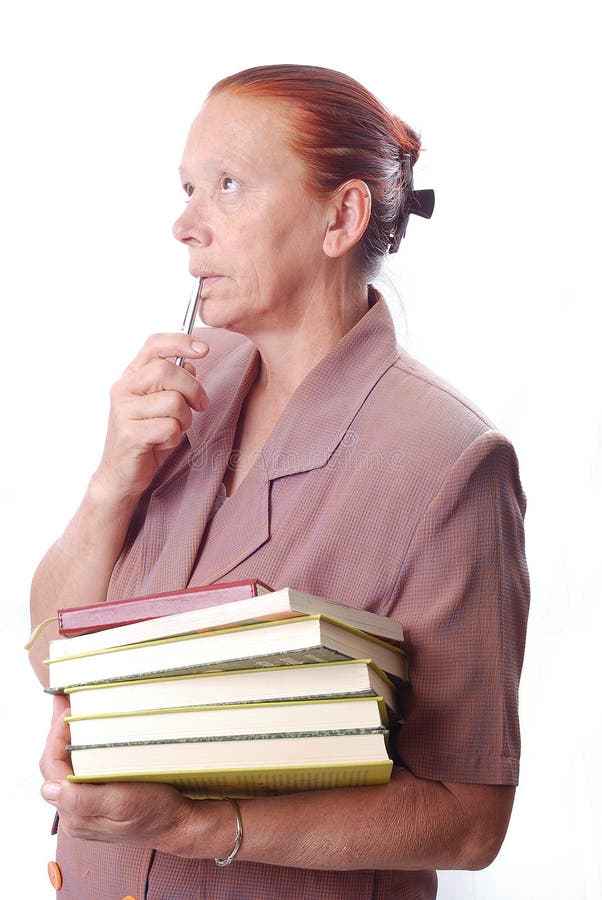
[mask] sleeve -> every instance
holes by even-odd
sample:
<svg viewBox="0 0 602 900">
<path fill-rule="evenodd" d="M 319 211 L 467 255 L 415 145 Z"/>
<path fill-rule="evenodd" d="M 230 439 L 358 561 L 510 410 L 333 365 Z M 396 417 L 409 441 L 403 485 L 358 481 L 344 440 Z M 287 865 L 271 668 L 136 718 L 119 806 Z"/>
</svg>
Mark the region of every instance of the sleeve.
<svg viewBox="0 0 602 900">
<path fill-rule="evenodd" d="M 489 431 L 475 439 L 452 466 L 415 531 L 399 573 L 392 601 L 404 625 L 410 668 L 410 679 L 405 722 L 398 733 L 397 748 L 401 762 L 417 776 L 432 780 L 490 784 L 518 784 L 520 748 L 518 712 L 518 687 L 524 652 L 529 598 L 529 582 L 525 556 L 523 521 L 526 505 L 520 482 L 516 457 L 511 445 L 502 435 Z"/>
</svg>

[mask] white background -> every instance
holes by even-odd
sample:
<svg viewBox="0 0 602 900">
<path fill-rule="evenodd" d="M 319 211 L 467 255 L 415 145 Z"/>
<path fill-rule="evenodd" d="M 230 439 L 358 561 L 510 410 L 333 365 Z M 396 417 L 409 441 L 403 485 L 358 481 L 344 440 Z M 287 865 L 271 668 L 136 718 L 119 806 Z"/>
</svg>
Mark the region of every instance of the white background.
<svg viewBox="0 0 602 900">
<path fill-rule="evenodd" d="M 209 88 L 220 77 L 248 66 L 274 62 L 301 62 L 339 68 L 366 84 L 385 104 L 420 131 L 426 150 L 415 170 L 416 187 L 435 187 L 438 205 L 431 223 L 412 218 L 402 250 L 387 270 L 396 290 L 385 287 L 404 345 L 478 403 L 516 445 L 528 499 L 527 534 L 533 598 L 521 695 L 523 762 L 513 818 L 503 850 L 488 871 L 441 874 L 440 897 L 449 900 L 598 900 L 602 895 L 600 670 L 600 371 L 598 350 L 600 173 L 598 36 L 593 3 L 477 2 L 286 3 L 30 2 L 12 0 L 0 20 L 0 81 L 2 85 L 1 180 L 2 541 L 3 615 L 2 696 L 4 796 L 2 817 L 4 869 L 16 872 L 22 897 L 52 897 L 44 868 L 55 847 L 48 833 L 52 812 L 39 797 L 38 761 L 51 708 L 26 664 L 28 586 L 36 564 L 73 512 L 101 453 L 110 386 L 150 332 L 179 329 L 190 286 L 185 251 L 174 242 L 169 229 L 182 204 L 176 170 L 188 125 Z"/>
</svg>

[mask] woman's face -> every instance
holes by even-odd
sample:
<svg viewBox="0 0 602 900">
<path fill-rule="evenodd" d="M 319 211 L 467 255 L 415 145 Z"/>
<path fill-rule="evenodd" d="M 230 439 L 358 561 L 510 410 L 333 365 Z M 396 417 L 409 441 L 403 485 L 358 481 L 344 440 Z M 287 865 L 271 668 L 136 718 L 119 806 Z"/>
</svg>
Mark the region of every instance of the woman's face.
<svg viewBox="0 0 602 900">
<path fill-rule="evenodd" d="M 189 248 L 191 274 L 205 276 L 201 297 L 201 318 L 206 324 L 249 333 L 266 329 L 294 327 L 307 308 L 308 301 L 323 278 L 328 260 L 322 248 L 326 221 L 325 203 L 307 193 L 305 165 L 287 145 L 288 109 L 285 104 L 225 92 L 208 99 L 190 129 L 181 164 L 181 181 L 187 196 L 186 207 L 174 225 L 174 236 Z"/>
</svg>

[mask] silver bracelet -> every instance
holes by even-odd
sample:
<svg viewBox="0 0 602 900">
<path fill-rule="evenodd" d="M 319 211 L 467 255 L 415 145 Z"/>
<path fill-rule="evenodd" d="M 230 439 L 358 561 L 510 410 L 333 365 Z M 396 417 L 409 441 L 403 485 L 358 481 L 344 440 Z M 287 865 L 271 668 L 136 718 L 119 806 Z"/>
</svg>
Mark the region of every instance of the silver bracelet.
<svg viewBox="0 0 602 900">
<path fill-rule="evenodd" d="M 238 852 L 241 846 L 243 837 L 243 826 L 242 819 L 239 807 L 236 801 L 231 798 L 224 798 L 224 800 L 228 800 L 232 805 L 236 818 L 236 831 L 233 848 L 229 855 L 222 859 L 218 858 L 214 858 L 215 864 L 220 867 L 224 867 L 231 864 Z"/>
</svg>

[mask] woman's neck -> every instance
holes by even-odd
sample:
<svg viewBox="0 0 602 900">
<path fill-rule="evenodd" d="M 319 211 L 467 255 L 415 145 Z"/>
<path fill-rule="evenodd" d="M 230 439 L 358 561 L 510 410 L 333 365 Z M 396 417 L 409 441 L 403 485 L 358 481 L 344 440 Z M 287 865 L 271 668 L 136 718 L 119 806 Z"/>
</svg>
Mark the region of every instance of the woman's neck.
<svg viewBox="0 0 602 900">
<path fill-rule="evenodd" d="M 252 393 L 276 407 L 284 407 L 296 389 L 315 365 L 352 329 L 368 310 L 368 292 L 365 285 L 359 287 L 352 297 L 349 293 L 330 300 L 320 297 L 310 299 L 301 315 L 293 316 L 278 327 L 263 331 L 258 329 L 248 336 L 258 348 L 261 359 L 259 373 Z"/>
</svg>

